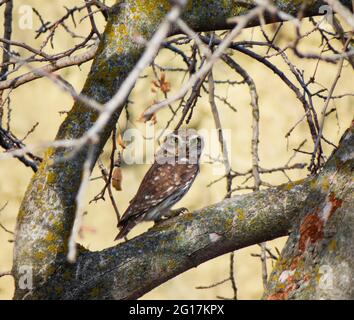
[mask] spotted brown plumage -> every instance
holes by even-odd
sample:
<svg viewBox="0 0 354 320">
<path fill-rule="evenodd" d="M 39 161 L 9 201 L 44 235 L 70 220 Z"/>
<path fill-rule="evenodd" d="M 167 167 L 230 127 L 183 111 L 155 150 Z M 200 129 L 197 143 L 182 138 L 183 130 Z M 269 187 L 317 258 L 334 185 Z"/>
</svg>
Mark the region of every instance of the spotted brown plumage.
<svg viewBox="0 0 354 320">
<path fill-rule="evenodd" d="M 144 177 L 136 194 L 129 205 L 118 225 L 120 231 L 116 240 L 126 236 L 129 231 L 138 223 L 142 221 L 156 221 L 160 220 L 162 216 L 167 216 L 172 206 L 182 198 L 189 190 L 199 172 L 199 161 L 203 146 L 202 139 L 194 130 L 189 129 L 170 134 L 161 148 L 157 153 L 153 164 Z"/>
</svg>

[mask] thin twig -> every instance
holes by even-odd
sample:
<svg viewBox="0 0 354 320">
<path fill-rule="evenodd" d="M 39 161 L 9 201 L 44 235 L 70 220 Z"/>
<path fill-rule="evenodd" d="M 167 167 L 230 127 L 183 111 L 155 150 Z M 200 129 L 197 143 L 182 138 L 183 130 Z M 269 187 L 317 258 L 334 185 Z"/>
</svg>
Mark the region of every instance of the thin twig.
<svg viewBox="0 0 354 320">
<path fill-rule="evenodd" d="M 210 289 L 223 284 L 231 280 L 228 278 L 226 279 L 225 279 L 221 281 L 215 283 L 207 286 L 197 286 L 196 289 Z"/>
<path fill-rule="evenodd" d="M 6 276 L 12 276 L 12 272 L 10 271 L 6 271 L 4 272 L 0 272 L 0 278 Z"/>
<path fill-rule="evenodd" d="M 86 193 L 89 184 L 90 178 L 91 170 L 93 163 L 94 149 L 93 145 L 90 145 L 86 161 L 85 162 L 83 168 L 81 184 L 78 191 L 76 198 L 76 209 L 75 218 L 72 230 L 69 238 L 68 247 L 68 253 L 67 258 L 70 263 L 75 263 L 77 255 L 76 240 L 79 234 L 82 224 L 84 213 L 85 204 L 84 197 Z"/>
</svg>

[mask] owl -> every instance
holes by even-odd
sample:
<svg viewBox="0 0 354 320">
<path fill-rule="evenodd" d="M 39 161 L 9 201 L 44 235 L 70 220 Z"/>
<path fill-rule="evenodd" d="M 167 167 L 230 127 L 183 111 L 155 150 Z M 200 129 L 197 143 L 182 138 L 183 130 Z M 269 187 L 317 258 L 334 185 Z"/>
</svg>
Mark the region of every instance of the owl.
<svg viewBox="0 0 354 320">
<path fill-rule="evenodd" d="M 142 221 L 159 221 L 164 217 L 169 217 L 171 214 L 171 207 L 183 197 L 189 190 L 200 170 L 200 158 L 203 147 L 203 140 L 201 136 L 197 134 L 195 130 L 191 129 L 181 129 L 176 133 L 172 133 L 167 136 L 162 146 L 155 155 L 154 162 L 144 177 L 137 192 L 122 217 L 118 225 L 120 231 L 115 241 L 127 235 L 130 230 L 137 224 Z"/>
</svg>

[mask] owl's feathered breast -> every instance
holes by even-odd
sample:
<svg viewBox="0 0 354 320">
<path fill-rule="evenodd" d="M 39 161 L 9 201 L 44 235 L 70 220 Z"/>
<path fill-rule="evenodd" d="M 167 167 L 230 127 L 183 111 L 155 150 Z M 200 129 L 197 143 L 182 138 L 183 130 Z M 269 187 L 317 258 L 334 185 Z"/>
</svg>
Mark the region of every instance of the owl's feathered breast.
<svg viewBox="0 0 354 320">
<path fill-rule="evenodd" d="M 199 164 L 178 163 L 173 164 L 169 163 L 161 164 L 155 162 L 150 168 L 146 174 L 135 196 L 131 201 L 129 206 L 123 216 L 121 221 L 123 222 L 135 216 L 149 215 L 149 212 L 159 207 L 163 207 L 164 201 L 168 201 L 171 203 L 166 203 L 165 207 L 171 206 L 181 198 L 188 190 L 198 173 L 199 169 Z"/>
</svg>

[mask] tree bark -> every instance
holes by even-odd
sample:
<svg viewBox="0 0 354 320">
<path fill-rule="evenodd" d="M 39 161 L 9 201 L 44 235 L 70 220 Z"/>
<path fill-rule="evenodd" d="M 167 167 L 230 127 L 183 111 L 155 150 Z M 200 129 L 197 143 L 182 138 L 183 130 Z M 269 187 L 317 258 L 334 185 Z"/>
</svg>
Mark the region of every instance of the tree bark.
<svg viewBox="0 0 354 320">
<path fill-rule="evenodd" d="M 353 205 L 354 201 L 353 180 L 354 131 L 353 126 L 343 137 L 338 150 L 328 163 L 317 179 L 311 183 L 311 191 L 303 208 L 297 218 L 294 228 L 270 277 L 267 290 L 263 297 L 268 299 L 354 299 L 354 214 Z"/>
<path fill-rule="evenodd" d="M 143 245 L 146 240 L 133 240 L 121 247 L 104 250 L 101 254 L 90 253 L 83 249 L 76 266 L 68 266 L 65 261 L 68 239 L 73 224 L 75 209 L 75 199 L 80 185 L 82 170 L 87 154 L 87 149 L 83 149 L 73 157 L 64 162 L 58 162 L 69 150 L 49 148 L 38 171 L 33 177 L 28 187 L 18 214 L 16 229 L 13 271 L 16 285 L 15 298 L 81 298 L 90 296 L 90 291 L 84 289 L 77 280 L 73 280 L 71 271 L 89 266 L 96 271 L 100 266 L 95 258 L 102 259 L 103 266 L 108 266 L 117 272 L 123 268 L 131 272 L 135 270 L 129 261 L 135 261 L 139 264 L 139 257 L 128 253 L 128 249 L 141 256 L 145 255 L 144 251 L 134 251 L 134 244 Z M 108 23 L 82 93 L 102 103 L 108 102 L 139 59 L 145 48 L 133 39 L 138 33 L 146 39 L 150 38 L 171 6 L 168 0 L 131 0 L 124 2 L 118 1 L 111 12 Z M 255 1 L 247 1 L 251 6 L 240 6 L 234 1 L 222 1 L 218 0 L 203 1 L 195 0 L 189 2 L 183 19 L 197 31 L 215 30 L 231 27 L 225 23 L 227 18 L 247 12 Z M 77 101 L 59 128 L 56 139 L 72 139 L 81 137 L 93 124 L 99 115 L 97 111 L 88 108 Z M 87 285 L 96 293 L 95 298 L 111 297 L 118 298 L 136 297 L 155 285 L 154 281 L 146 285 L 140 284 L 144 289 L 135 294 L 134 277 L 125 284 L 133 288 L 126 293 L 118 282 L 115 287 L 107 284 L 107 288 L 99 292 L 99 279 L 106 279 L 98 272 L 95 277 L 89 278 Z M 252 233 L 235 247 L 231 245 L 241 236 L 233 233 L 231 213 L 228 212 L 229 229 L 212 229 L 227 234 L 226 238 L 222 237 L 225 248 L 216 241 L 218 255 L 246 245 L 270 239 L 263 227 L 264 236 L 252 229 L 255 242 L 251 241 Z M 95 161 L 102 150 L 122 110 L 122 105 L 115 113 L 100 134 L 94 153 Z M 22 290 L 17 286 L 21 275 L 20 269 L 23 265 L 32 267 L 34 290 Z M 295 15 L 302 2 L 296 1 L 274 1 L 282 10 Z M 161 277 L 165 280 L 197 264 L 185 259 L 178 266 Z M 163 255 L 165 251 L 160 251 L 160 264 L 143 267 L 169 270 L 168 258 Z M 323 1 L 310 1 L 306 15 L 316 15 Z M 308 186 L 305 182 L 304 187 L 296 187 L 298 194 L 297 201 L 301 202 Z M 152 234 L 163 241 L 164 235 L 177 236 L 175 231 L 165 234 L 161 229 L 161 234 L 155 230 Z M 283 228 L 270 237 L 286 234 L 288 225 L 283 221 Z M 206 227 L 218 222 L 218 217 L 214 217 Z M 81 289 L 69 293 L 74 283 Z M 191 221 L 197 223 L 199 215 L 190 216 Z M 150 246 L 144 245 L 141 250 L 152 250 Z M 342 1 L 349 9 L 351 1 Z M 188 248 L 188 243 L 182 241 L 182 248 Z M 63 279 L 61 285 L 56 285 L 58 278 Z M 268 195 L 260 192 L 255 198 Z M 282 192 L 282 188 L 267 192 Z M 180 227 L 187 228 L 188 220 Z M 264 207 L 264 202 L 260 201 L 259 208 Z M 107 275 L 109 269 L 103 268 Z M 121 293 L 114 289 L 121 288 Z M 173 29 L 171 33 L 179 32 Z M 292 190 L 286 190 L 290 195 Z M 130 260 L 124 260 L 125 255 Z M 202 251 L 198 251 L 202 258 Z M 93 282 L 96 286 L 90 287 Z M 293 207 L 295 211 L 299 208 Z"/>
</svg>

